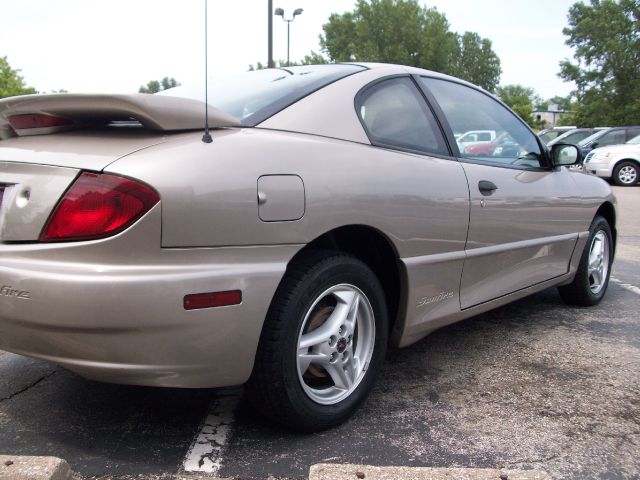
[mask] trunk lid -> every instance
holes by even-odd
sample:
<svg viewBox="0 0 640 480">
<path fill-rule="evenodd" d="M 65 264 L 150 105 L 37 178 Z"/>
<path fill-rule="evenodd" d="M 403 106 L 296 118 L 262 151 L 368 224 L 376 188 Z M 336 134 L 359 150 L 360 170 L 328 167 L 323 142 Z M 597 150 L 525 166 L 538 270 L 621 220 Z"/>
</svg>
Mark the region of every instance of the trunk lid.
<svg viewBox="0 0 640 480">
<path fill-rule="evenodd" d="M 160 132 L 153 132 L 142 129 L 113 128 L 111 129 L 86 129 L 55 134 L 21 137 L 15 137 L 0 141 L 0 162 L 13 162 L 55 166 L 99 171 L 120 158 L 136 151 L 165 142 L 169 136 Z M 2 182 L 2 174 L 0 170 L 0 182 Z"/>
<path fill-rule="evenodd" d="M 48 218 L 57 203 L 67 189 L 82 170 L 101 171 L 111 163 L 134 152 L 166 141 L 171 135 L 141 130 L 133 132 L 118 128 L 98 130 L 82 130 L 49 135 L 18 137 L 0 141 L 0 186 L 2 201 L 0 205 L 0 242 L 12 242 L 37 241 Z"/>
<path fill-rule="evenodd" d="M 7 98 L 0 101 L 0 242 L 37 241 L 41 232 L 51 213 L 61 197 L 82 170 L 101 172 L 111 163 L 132 153 L 168 141 L 173 132 L 202 129 L 204 125 L 205 103 L 196 100 L 145 94 L 121 95 L 90 95 L 61 94 L 57 95 L 33 95 Z M 215 108 L 209 107 L 209 127 L 214 128 L 240 126 L 239 120 Z"/>
</svg>

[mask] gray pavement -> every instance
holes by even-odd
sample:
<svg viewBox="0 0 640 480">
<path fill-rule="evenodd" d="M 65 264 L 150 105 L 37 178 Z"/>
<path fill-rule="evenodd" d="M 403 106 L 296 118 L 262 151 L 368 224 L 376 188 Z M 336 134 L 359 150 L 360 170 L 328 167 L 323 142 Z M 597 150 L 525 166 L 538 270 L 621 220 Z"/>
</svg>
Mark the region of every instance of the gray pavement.
<svg viewBox="0 0 640 480">
<path fill-rule="evenodd" d="M 557 479 L 640 479 L 640 296 L 631 287 L 640 285 L 640 188 L 615 188 L 619 199 L 619 248 L 610 288 L 604 301 L 596 308 L 576 309 L 564 306 L 554 288 L 444 329 L 408 348 L 389 353 L 381 378 L 369 399 L 349 422 L 331 431 L 310 435 L 293 434 L 262 422 L 241 402 L 236 414 L 235 423 L 221 452 L 218 476 L 250 479 L 306 478 L 311 464 L 330 463 L 425 467 L 468 467 L 490 469 L 538 469 Z M 218 392 L 206 390 L 178 390 L 131 387 L 93 383 L 44 362 L 0 352 L 0 453 L 15 455 L 53 455 L 66 459 L 77 474 L 105 478 L 175 478 L 191 478 L 183 470 L 183 462 Z"/>
</svg>

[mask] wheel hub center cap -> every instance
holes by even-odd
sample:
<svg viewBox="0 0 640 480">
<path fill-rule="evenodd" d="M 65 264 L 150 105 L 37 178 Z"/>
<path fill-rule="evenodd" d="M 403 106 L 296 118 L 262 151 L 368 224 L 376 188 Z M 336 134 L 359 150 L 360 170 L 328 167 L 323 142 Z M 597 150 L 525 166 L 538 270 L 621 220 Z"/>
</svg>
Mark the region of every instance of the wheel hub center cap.
<svg viewBox="0 0 640 480">
<path fill-rule="evenodd" d="M 347 346 L 347 342 L 346 338 L 340 338 L 338 341 L 336 346 L 338 353 L 343 353 Z"/>
</svg>

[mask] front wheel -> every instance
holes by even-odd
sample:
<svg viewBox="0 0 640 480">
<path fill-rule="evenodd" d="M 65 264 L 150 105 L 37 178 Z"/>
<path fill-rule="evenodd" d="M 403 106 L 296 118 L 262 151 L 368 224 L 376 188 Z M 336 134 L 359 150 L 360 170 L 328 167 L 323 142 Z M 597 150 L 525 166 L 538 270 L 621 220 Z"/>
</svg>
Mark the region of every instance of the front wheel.
<svg viewBox="0 0 640 480">
<path fill-rule="evenodd" d="M 292 429 L 307 431 L 318 431 L 338 425 L 348 418 L 370 391 L 384 359 L 388 336 L 388 323 L 384 292 L 377 277 L 366 264 L 350 255 L 328 251 L 310 251 L 291 265 L 277 291 L 267 316 L 260 341 L 253 373 L 247 388 L 250 403 L 265 416 Z"/>
<path fill-rule="evenodd" d="M 631 186 L 635 185 L 638 181 L 638 165 L 631 161 L 624 161 L 615 166 L 613 174 L 613 180 L 616 185 L 621 186 Z"/>
<path fill-rule="evenodd" d="M 604 296 L 608 285 L 613 257 L 613 246 L 611 228 L 606 219 L 598 215 L 594 219 L 590 227 L 590 233 L 587 245 L 584 250 L 574 279 L 572 283 L 558 288 L 560 294 L 564 301 L 572 305 L 585 306 L 590 306 L 598 304 Z"/>
</svg>

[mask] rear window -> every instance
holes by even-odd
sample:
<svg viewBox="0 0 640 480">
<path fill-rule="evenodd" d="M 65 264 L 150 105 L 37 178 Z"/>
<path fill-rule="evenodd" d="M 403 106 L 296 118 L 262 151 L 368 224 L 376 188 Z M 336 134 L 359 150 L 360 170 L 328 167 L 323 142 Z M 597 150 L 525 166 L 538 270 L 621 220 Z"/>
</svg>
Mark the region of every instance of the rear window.
<svg viewBox="0 0 640 480">
<path fill-rule="evenodd" d="M 432 153 L 449 156 L 449 153 L 444 138 L 434 117 L 412 80 L 406 76 L 384 80 L 364 89 L 357 99 L 358 112 L 372 143 L 378 146 L 414 150 L 425 153 Z"/>
<path fill-rule="evenodd" d="M 285 68 L 257 70 L 222 78 L 209 80 L 208 91 L 208 104 L 239 118 L 244 126 L 255 126 L 309 94 L 337 80 L 366 69 L 365 67 L 354 65 L 331 65 L 298 66 Z M 157 94 L 200 100 L 204 100 L 204 81 L 202 85 L 185 85 L 166 90 Z"/>
<path fill-rule="evenodd" d="M 597 139 L 604 135 L 606 131 L 602 130 L 597 132 L 596 132 L 582 140 L 578 143 L 578 146 L 583 147 L 589 145 L 592 141 Z"/>
<path fill-rule="evenodd" d="M 580 132 L 577 132 L 568 134 L 566 137 L 562 137 L 561 139 L 563 143 L 576 144 L 590 135 L 590 131 L 584 131 Z"/>
</svg>

